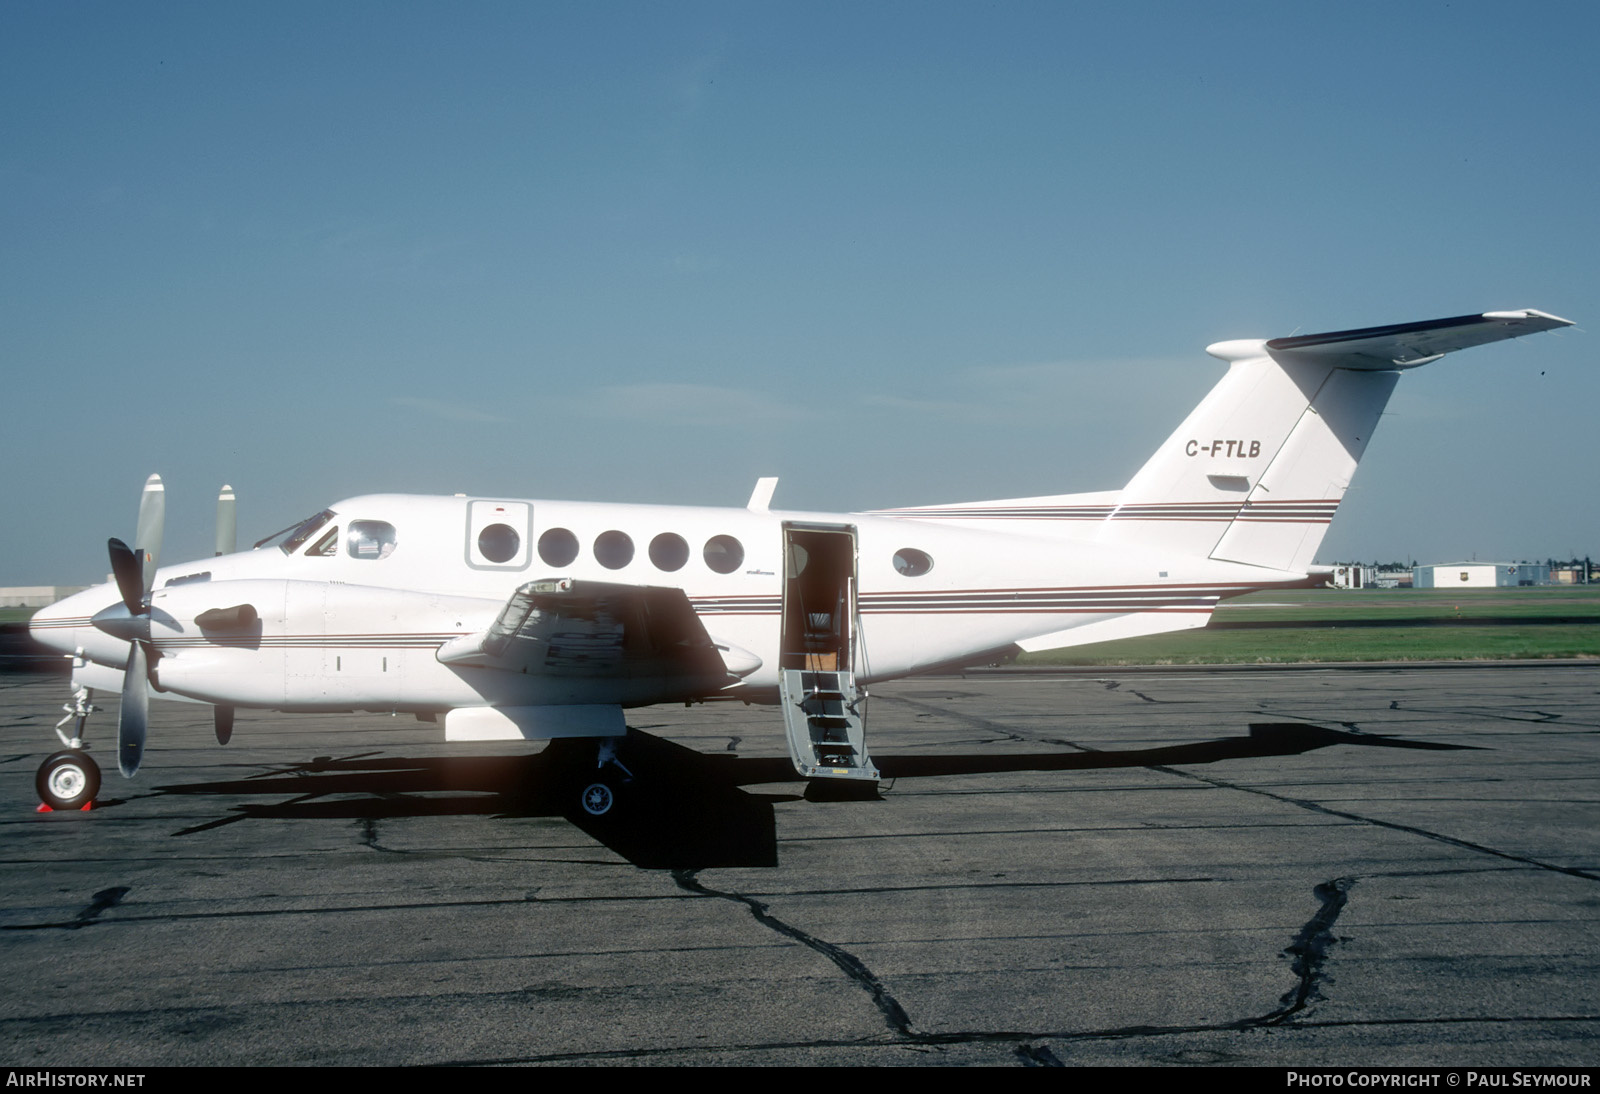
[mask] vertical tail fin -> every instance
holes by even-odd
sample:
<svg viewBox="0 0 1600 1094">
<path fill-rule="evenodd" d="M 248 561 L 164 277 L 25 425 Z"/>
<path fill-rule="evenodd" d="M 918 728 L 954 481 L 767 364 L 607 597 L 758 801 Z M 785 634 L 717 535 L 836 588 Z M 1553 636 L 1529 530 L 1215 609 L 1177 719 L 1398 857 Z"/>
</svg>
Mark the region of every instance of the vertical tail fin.
<svg viewBox="0 0 1600 1094">
<path fill-rule="evenodd" d="M 1300 573 L 1311 563 L 1402 370 L 1430 362 L 1454 350 L 1569 325 L 1568 321 L 1527 309 L 1271 340 L 1244 340 L 1212 344 L 1206 352 L 1231 363 L 1228 373 L 1130 481 L 1101 530 L 1101 538 Z"/>
</svg>

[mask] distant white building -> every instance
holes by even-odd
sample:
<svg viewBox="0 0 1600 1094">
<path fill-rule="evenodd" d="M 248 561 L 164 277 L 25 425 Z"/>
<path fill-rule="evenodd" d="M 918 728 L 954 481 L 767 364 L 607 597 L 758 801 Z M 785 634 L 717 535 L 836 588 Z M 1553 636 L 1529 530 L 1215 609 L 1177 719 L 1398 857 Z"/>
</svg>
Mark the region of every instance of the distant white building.
<svg viewBox="0 0 1600 1094">
<path fill-rule="evenodd" d="M 1473 561 L 1422 565 L 1413 569 L 1413 588 L 1482 588 L 1545 585 L 1550 583 L 1549 566 L 1544 563 L 1494 563 Z"/>
<path fill-rule="evenodd" d="M 68 596 L 84 590 L 88 586 L 29 586 L 25 587 L 0 587 L 0 608 L 39 608 L 49 606 Z"/>
</svg>

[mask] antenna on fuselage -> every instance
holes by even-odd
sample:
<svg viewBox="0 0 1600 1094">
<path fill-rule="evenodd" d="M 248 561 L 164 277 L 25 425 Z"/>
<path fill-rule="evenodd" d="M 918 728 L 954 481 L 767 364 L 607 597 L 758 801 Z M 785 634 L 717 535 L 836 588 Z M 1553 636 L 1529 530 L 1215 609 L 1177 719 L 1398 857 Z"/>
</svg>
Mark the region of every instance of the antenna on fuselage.
<svg viewBox="0 0 1600 1094">
<path fill-rule="evenodd" d="M 778 477 L 763 477 L 758 479 L 747 506 L 749 510 L 756 512 L 767 512 L 778 481 Z"/>
</svg>

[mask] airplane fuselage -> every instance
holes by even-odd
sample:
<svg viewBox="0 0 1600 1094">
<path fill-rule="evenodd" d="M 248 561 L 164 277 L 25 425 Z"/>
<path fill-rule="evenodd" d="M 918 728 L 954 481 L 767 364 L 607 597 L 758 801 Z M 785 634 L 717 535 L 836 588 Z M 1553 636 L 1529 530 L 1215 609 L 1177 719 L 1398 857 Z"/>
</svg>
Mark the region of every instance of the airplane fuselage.
<svg viewBox="0 0 1600 1094">
<path fill-rule="evenodd" d="M 1116 625 L 1106 638 L 1203 625 L 1219 598 L 1296 580 L 1295 574 L 1201 558 L 1161 557 L 1128 546 L 1038 533 L 1037 522 L 1019 521 L 1017 534 L 881 515 L 370 494 L 335 503 L 322 523 L 295 542 L 159 568 L 149 606 L 156 696 L 288 711 L 393 710 L 423 713 L 477 706 L 568 704 L 594 701 L 599 685 L 579 677 L 539 677 L 443 663 L 435 656 L 441 644 L 487 627 L 516 588 L 535 579 L 566 578 L 681 589 L 741 680 L 709 691 L 649 677 L 604 684 L 605 701 L 627 706 L 717 696 L 769 701 L 778 681 L 784 523 L 850 525 L 857 542 L 858 678 L 867 683 L 1006 650 L 1020 640 L 1073 628 Z M 96 688 L 119 688 L 129 644 L 90 623 L 95 614 L 120 601 L 115 584 L 89 589 L 37 614 L 34 636 L 65 653 L 83 652 L 80 681 Z M 203 615 L 249 604 L 258 623 L 244 630 L 197 624 Z"/>
</svg>

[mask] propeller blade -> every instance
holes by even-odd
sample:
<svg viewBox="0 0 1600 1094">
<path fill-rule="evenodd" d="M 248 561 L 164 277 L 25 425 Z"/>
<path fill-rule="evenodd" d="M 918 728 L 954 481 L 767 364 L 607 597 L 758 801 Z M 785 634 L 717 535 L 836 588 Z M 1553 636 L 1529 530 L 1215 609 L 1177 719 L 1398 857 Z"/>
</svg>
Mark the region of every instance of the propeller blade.
<svg viewBox="0 0 1600 1094">
<path fill-rule="evenodd" d="M 226 745 L 231 738 L 234 724 L 235 707 L 218 705 L 213 707 L 214 717 L 214 729 L 216 738 L 219 744 Z"/>
<path fill-rule="evenodd" d="M 113 538 L 108 541 L 111 569 L 124 604 L 130 613 L 136 615 L 145 614 L 144 597 L 145 585 L 140 557 L 119 539 Z"/>
<path fill-rule="evenodd" d="M 224 483 L 219 494 L 217 508 L 215 554 L 219 556 L 235 552 L 237 539 L 236 514 L 236 497 L 231 486 Z"/>
<path fill-rule="evenodd" d="M 159 474 L 151 474 L 147 480 L 141 498 L 134 546 L 143 564 L 143 593 L 148 594 L 151 590 L 160 557 L 163 537 L 165 501 L 164 486 Z"/>
<path fill-rule="evenodd" d="M 124 777 L 132 778 L 140 767 L 148 726 L 148 662 L 145 644 L 136 642 L 131 645 L 129 658 L 125 669 L 118 724 L 118 758 L 119 768 Z"/>
</svg>

